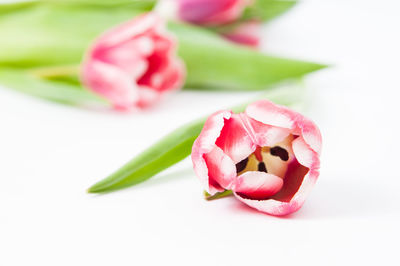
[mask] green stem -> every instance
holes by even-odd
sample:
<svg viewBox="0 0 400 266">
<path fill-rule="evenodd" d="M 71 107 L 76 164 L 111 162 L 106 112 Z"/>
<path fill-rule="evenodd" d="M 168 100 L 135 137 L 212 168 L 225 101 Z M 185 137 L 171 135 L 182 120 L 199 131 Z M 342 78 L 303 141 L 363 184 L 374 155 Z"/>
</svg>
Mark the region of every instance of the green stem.
<svg viewBox="0 0 400 266">
<path fill-rule="evenodd" d="M 230 190 L 226 190 L 222 192 L 217 192 L 216 194 L 212 195 L 210 194 L 206 191 L 204 191 L 204 195 L 205 199 L 209 201 L 222 198 L 229 196 L 230 196 L 234 193 Z"/>
</svg>

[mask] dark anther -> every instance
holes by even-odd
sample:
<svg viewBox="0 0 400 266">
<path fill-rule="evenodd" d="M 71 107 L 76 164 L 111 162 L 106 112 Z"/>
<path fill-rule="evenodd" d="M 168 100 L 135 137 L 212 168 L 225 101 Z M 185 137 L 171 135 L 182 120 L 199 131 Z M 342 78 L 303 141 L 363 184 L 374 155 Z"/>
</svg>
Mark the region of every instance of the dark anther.
<svg viewBox="0 0 400 266">
<path fill-rule="evenodd" d="M 246 168 L 248 162 L 248 158 L 245 158 L 245 159 L 236 164 L 236 169 L 237 173 L 241 172 L 242 171 Z"/>
<path fill-rule="evenodd" d="M 287 151 L 283 148 L 279 146 L 276 146 L 270 149 L 270 151 L 271 155 L 280 157 L 281 160 L 286 161 L 289 159 L 289 155 Z"/>
<path fill-rule="evenodd" d="M 258 165 L 258 171 L 268 173 L 268 171 L 267 170 L 264 162 L 260 162 Z"/>
</svg>

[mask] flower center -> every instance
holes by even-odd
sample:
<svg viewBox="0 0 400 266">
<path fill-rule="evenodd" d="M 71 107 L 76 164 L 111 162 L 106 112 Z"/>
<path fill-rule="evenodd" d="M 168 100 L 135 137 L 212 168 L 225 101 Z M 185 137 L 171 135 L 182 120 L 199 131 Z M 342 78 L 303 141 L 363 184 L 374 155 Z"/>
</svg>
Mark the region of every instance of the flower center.
<svg viewBox="0 0 400 266">
<path fill-rule="evenodd" d="M 284 179 L 290 162 L 295 158 L 291 146 L 292 142 L 294 139 L 294 135 L 289 135 L 287 138 L 271 147 L 267 146 L 263 147 L 258 146 L 254 152 L 246 158 L 238 163 L 236 165 L 237 174 L 239 175 L 244 173 L 248 171 L 256 171 L 268 173 L 273 174 L 283 179 Z"/>
<path fill-rule="evenodd" d="M 298 162 L 292 150 L 292 142 L 296 137 L 290 134 L 286 139 L 270 147 L 269 146 L 261 147 L 257 147 L 255 151 L 242 161 L 236 164 L 236 168 L 238 176 L 248 171 L 257 171 L 272 174 L 284 180 L 283 187 L 275 194 L 271 196 L 265 197 L 256 193 L 250 194 L 242 193 L 238 193 L 241 197 L 258 200 L 271 199 L 287 202 L 289 202 L 301 186 L 303 180 L 309 169 Z"/>
</svg>

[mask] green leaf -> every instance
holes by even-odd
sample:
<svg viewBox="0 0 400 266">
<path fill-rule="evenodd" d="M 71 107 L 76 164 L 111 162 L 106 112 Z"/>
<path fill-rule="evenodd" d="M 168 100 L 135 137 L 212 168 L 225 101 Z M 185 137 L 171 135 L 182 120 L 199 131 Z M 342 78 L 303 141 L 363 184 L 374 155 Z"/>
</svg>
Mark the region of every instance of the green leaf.
<svg viewBox="0 0 400 266">
<path fill-rule="evenodd" d="M 64 104 L 77 105 L 90 105 L 94 104 L 104 106 L 109 106 L 109 104 L 103 99 L 81 87 L 79 84 L 74 85 L 64 82 L 41 79 L 31 74 L 27 71 L 23 71 L 14 69 L 8 69 L 0 68 L 0 82 L 6 86 L 20 92 L 26 93 L 34 96 Z"/>
<path fill-rule="evenodd" d="M 29 7 L 31 7 L 37 3 L 34 1 L 24 1 L 18 2 L 18 1 L 16 2 L 0 3 L 0 15 L 3 15 L 11 12 L 15 12 L 19 10 L 19 9 L 23 9 Z"/>
<path fill-rule="evenodd" d="M 93 39 L 107 29 L 135 16 L 138 11 L 126 8 L 118 8 L 114 7 L 104 8 L 69 7 L 57 8 L 51 5 L 39 5 L 6 15 L 0 19 L 0 36 L 4 37 L 0 43 L 0 64 L 21 68 L 52 65 L 79 64 L 85 51 Z M 296 78 L 326 66 L 310 62 L 280 58 L 262 54 L 256 51 L 240 46 L 232 44 L 209 31 L 198 27 L 176 23 L 170 23 L 169 28 L 179 39 L 179 54 L 185 62 L 188 70 L 186 87 L 203 89 L 207 88 L 229 90 L 259 90 L 286 79 Z"/>
<path fill-rule="evenodd" d="M 132 8 L 109 7 L 105 8 L 100 8 L 73 6 L 65 6 L 58 8 L 52 5 L 43 5 L 32 5 L 0 16 L 0 36 L 2 36 L 0 44 L 0 64 L 15 67 L 20 67 L 25 68 L 39 66 L 54 65 L 79 64 L 85 51 L 93 40 L 100 34 L 111 27 L 128 20 L 142 12 L 143 11 Z"/>
<path fill-rule="evenodd" d="M 286 0 L 256 0 L 255 3 L 246 9 L 243 15 L 242 20 L 257 19 L 264 21 L 270 20 L 286 12 L 294 6 L 298 1 Z"/>
<path fill-rule="evenodd" d="M 88 189 L 88 193 L 100 193 L 114 191 L 138 184 L 150 178 L 156 174 L 170 167 L 190 155 L 193 143 L 200 133 L 203 127 L 206 118 L 202 118 L 187 124 L 180 127 L 161 139 L 141 153 L 108 177 L 98 182 Z M 303 91 L 289 86 L 278 90 L 274 90 L 267 93 L 261 98 L 267 98 L 277 103 L 289 105 L 299 102 L 303 94 Z M 237 113 L 244 111 L 248 103 L 234 107 L 230 109 Z"/>
<path fill-rule="evenodd" d="M 133 8 L 145 11 L 151 11 L 154 7 L 157 1 L 155 0 L 23 0 L 25 1 L 20 1 L 5 3 L 0 3 L 0 14 L 6 12 L 14 11 L 20 8 L 36 5 L 52 5 L 60 7 L 70 6 L 81 7 L 90 7 L 94 8 L 97 7 L 101 7 L 105 8 L 114 7 Z"/>
<path fill-rule="evenodd" d="M 170 23 L 169 29 L 177 35 L 179 40 L 179 54 L 185 61 L 188 73 L 186 83 L 186 87 L 193 88 L 207 88 L 226 90 L 262 90 L 267 88 L 271 85 L 283 80 L 297 78 L 309 73 L 326 67 L 325 65 L 304 61 L 283 58 L 267 55 L 245 47 L 233 44 L 204 29 L 187 25 L 174 23 Z"/>
<path fill-rule="evenodd" d="M 134 6 L 141 9 L 146 9 L 150 11 L 154 6 L 156 2 L 156 0 L 38 0 L 38 2 L 45 3 L 57 4 L 72 5 L 82 5 L 103 6 L 125 6 L 127 5 Z"/>
<path fill-rule="evenodd" d="M 163 170 L 173 165 L 187 157 L 190 154 L 192 145 L 194 141 L 200 133 L 205 120 L 200 120 L 181 127 L 171 133 L 153 145 L 129 162 L 116 172 L 105 179 L 97 183 L 88 189 L 88 192 L 95 193 L 110 191 L 119 189 L 134 185 L 144 181 L 148 179 Z"/>
</svg>

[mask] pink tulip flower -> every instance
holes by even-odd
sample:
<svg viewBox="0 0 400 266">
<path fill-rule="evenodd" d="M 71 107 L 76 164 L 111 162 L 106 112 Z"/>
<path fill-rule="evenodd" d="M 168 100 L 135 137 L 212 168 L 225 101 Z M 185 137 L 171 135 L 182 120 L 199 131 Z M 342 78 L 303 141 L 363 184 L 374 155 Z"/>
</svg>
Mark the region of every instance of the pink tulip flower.
<svg viewBox="0 0 400 266">
<path fill-rule="evenodd" d="M 260 43 L 261 29 L 262 22 L 253 20 L 251 21 L 247 21 L 241 22 L 237 25 L 227 31 L 221 32 L 221 35 L 227 39 L 238 44 L 244 45 L 253 48 L 258 48 Z"/>
<path fill-rule="evenodd" d="M 215 113 L 208 118 L 201 133 L 194 143 L 191 156 L 195 171 L 206 191 L 212 195 L 227 190 L 232 190 L 236 198 L 259 211 L 273 215 L 285 215 L 296 211 L 301 207 L 319 175 L 319 157 L 321 150 L 321 133 L 314 123 L 300 114 L 285 107 L 274 104 L 266 100 L 260 100 L 248 106 L 244 113 L 235 114 L 230 111 L 220 111 Z"/>
<path fill-rule="evenodd" d="M 185 70 L 183 63 L 176 55 L 176 40 L 165 30 L 165 22 L 155 14 L 149 13 L 135 18 L 106 32 L 97 39 L 87 53 L 83 62 L 81 70 L 81 79 L 85 86 L 109 100 L 115 108 L 124 110 L 136 107 L 142 108 L 154 104 L 164 93 L 179 89 L 184 84 Z"/>
<path fill-rule="evenodd" d="M 168 15 L 190 23 L 202 25 L 222 25 L 231 22 L 240 18 L 246 6 L 250 5 L 253 0 L 161 0 L 159 4 L 159 11 Z"/>
</svg>

